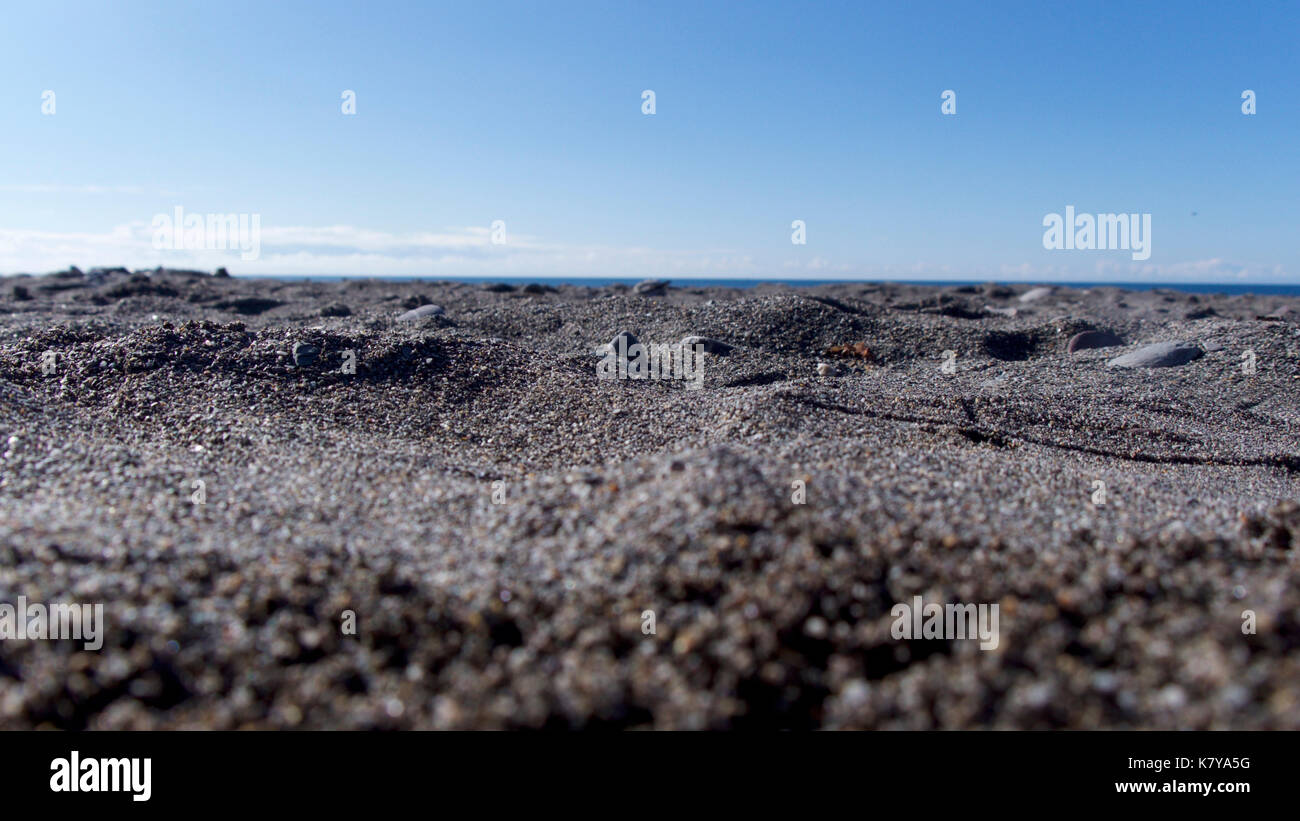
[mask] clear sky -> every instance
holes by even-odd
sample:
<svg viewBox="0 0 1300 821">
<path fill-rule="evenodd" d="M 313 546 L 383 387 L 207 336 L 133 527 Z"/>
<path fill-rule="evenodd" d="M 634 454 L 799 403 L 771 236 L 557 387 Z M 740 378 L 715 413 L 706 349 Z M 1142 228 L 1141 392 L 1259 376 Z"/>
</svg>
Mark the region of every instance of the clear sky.
<svg viewBox="0 0 1300 821">
<path fill-rule="evenodd" d="M 230 267 L 231 272 L 361 275 L 1120 280 L 1300 282 L 1300 3 L 1076 2 L 636 3 L 507 2 L 51 2 L 7 4 L 0 38 L 0 272 L 39 272 L 77 265 Z M 1140 262 L 1125 250 L 1046 250 L 1043 218 L 1069 206 L 1081 213 L 1151 214 L 1151 257 Z M 154 247 L 154 218 L 180 206 L 186 214 L 258 214 L 261 255 Z M 956 115 L 943 114 L 941 94 L 956 93 Z M 791 243 L 795 219 L 806 224 L 806 244 Z M 1256 114 L 1241 112 L 1246 88 L 1256 93 Z M 344 90 L 355 91 L 355 115 L 342 113 Z M 655 114 L 643 114 L 643 90 L 655 92 Z M 490 241 L 495 219 L 505 222 L 504 244 Z"/>
</svg>

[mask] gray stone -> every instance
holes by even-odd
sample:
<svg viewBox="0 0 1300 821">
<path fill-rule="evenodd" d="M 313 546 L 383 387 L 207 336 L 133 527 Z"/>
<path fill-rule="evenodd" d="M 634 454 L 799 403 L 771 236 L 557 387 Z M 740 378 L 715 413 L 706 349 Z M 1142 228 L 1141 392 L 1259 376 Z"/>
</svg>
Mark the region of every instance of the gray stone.
<svg viewBox="0 0 1300 821">
<path fill-rule="evenodd" d="M 717 355 L 727 355 L 733 348 L 733 346 L 720 341 L 700 336 L 686 336 L 681 341 L 681 345 L 687 348 L 693 348 L 698 345 L 703 345 L 705 353 Z"/>
<path fill-rule="evenodd" d="M 656 296 L 664 294 L 669 284 L 668 280 L 657 280 L 653 279 L 639 282 L 633 288 L 634 293 L 649 296 Z"/>
<path fill-rule="evenodd" d="M 607 353 L 613 353 L 622 357 L 626 357 L 628 350 L 634 345 L 639 344 L 638 338 L 630 332 L 626 331 L 619 331 L 610 342 L 598 349 L 596 353 L 603 356 Z"/>
<path fill-rule="evenodd" d="M 1045 287 L 1037 287 L 1029 290 L 1019 296 L 1018 298 L 1020 302 L 1026 303 L 1038 301 L 1044 299 L 1052 294 L 1052 289 Z"/>
<path fill-rule="evenodd" d="M 404 313 L 396 317 L 400 321 L 415 321 L 432 316 L 439 316 L 445 313 L 444 309 L 440 305 L 426 304 Z"/>
<path fill-rule="evenodd" d="M 1197 345 L 1174 341 L 1149 345 L 1111 360 L 1106 367 L 1141 368 L 1172 367 L 1184 365 L 1204 355 L 1204 351 Z"/>
<path fill-rule="evenodd" d="M 1071 353 L 1081 350 L 1125 345 L 1124 340 L 1116 334 L 1104 331 L 1091 330 L 1076 334 L 1070 339 L 1067 345 L 1067 351 Z"/>
<path fill-rule="evenodd" d="M 292 355 L 295 365 L 299 367 L 305 367 L 309 366 L 315 362 L 319 355 L 320 351 L 319 347 L 308 343 L 298 342 L 293 345 Z"/>
</svg>

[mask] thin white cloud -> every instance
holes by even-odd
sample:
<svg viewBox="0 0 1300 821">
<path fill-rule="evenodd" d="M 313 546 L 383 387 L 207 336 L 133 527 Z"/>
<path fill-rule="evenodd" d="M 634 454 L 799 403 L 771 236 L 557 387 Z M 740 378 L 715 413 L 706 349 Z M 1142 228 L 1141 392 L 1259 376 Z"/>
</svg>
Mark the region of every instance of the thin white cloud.
<svg viewBox="0 0 1300 821">
<path fill-rule="evenodd" d="M 236 274 L 334 274 L 391 276 L 614 277 L 660 276 L 751 277 L 761 274 L 757 265 L 749 256 L 723 250 L 676 251 L 647 248 L 545 243 L 532 236 L 507 231 L 505 244 L 492 244 L 490 228 L 474 226 L 401 234 L 340 225 L 320 227 L 264 226 L 260 233 L 260 254 L 256 260 L 243 261 L 240 250 L 179 250 L 154 248 L 151 224 L 135 221 L 103 233 L 67 233 L 18 229 L 0 229 L 0 259 L 4 273 L 51 271 L 68 266 L 122 265 L 131 268 L 170 267 L 209 270 L 224 266 Z"/>
<path fill-rule="evenodd" d="M 1180 282 L 1214 282 L 1227 283 L 1235 281 L 1279 281 L 1288 279 L 1285 267 L 1279 264 L 1260 264 L 1213 258 L 1167 263 L 1133 263 L 1100 261 L 1094 270 L 1096 279 L 1134 282 L 1155 281 Z"/>
<path fill-rule="evenodd" d="M 6 184 L 0 186 L 0 191 L 8 193 L 51 194 L 144 194 L 146 189 L 139 186 L 104 185 L 70 185 L 48 184 Z"/>
<path fill-rule="evenodd" d="M 262 226 L 259 259 L 244 261 L 238 248 L 227 251 L 154 249 L 151 224 L 139 220 L 101 233 L 0 229 L 0 273 L 41 273 L 75 265 L 85 268 L 101 265 L 147 268 L 158 266 L 207 270 L 225 267 L 235 274 L 463 277 L 675 277 L 679 278 L 884 279 L 917 280 L 991 279 L 1034 281 L 1219 281 L 1285 281 L 1288 274 L 1281 265 L 1257 265 L 1214 259 L 1159 264 L 1098 260 L 1091 267 L 1024 263 L 986 267 L 924 262 L 881 264 L 836 260 L 816 254 L 777 257 L 766 260 L 732 249 L 665 250 L 640 246 L 587 245 L 546 242 L 534 236 L 507 230 L 505 245 L 493 245 L 489 227 L 471 226 L 402 234 L 350 226 Z"/>
</svg>

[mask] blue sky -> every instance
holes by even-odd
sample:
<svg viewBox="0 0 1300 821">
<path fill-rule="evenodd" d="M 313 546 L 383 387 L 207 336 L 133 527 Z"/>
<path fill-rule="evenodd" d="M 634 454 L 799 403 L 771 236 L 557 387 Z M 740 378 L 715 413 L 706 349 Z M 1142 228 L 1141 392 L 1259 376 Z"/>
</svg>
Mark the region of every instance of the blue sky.
<svg viewBox="0 0 1300 821">
<path fill-rule="evenodd" d="M 646 277 L 1300 281 L 1296 200 L 1300 187 L 1300 4 L 1292 3 L 568 3 L 125 3 L 30 3 L 8 8 L 0 36 L 0 273 L 99 265 L 229 267 L 233 273 Z M 1044 217 L 1071 205 L 1079 212 L 1151 214 L 1151 257 L 1137 262 L 1124 250 L 1044 250 Z M 179 206 L 188 214 L 259 214 L 261 255 L 154 247 L 152 221 Z M 941 113 L 941 93 L 956 91 L 957 114 Z M 806 223 L 806 245 L 791 244 L 793 220 Z M 1241 113 L 1244 89 L 1255 91 L 1257 114 Z M 356 93 L 356 115 L 341 113 L 343 90 Z M 492 221 L 505 221 L 505 243 L 491 243 Z M 655 114 L 641 113 L 645 89 L 655 91 Z M 53 115 L 41 111 L 46 90 L 55 92 Z"/>
</svg>

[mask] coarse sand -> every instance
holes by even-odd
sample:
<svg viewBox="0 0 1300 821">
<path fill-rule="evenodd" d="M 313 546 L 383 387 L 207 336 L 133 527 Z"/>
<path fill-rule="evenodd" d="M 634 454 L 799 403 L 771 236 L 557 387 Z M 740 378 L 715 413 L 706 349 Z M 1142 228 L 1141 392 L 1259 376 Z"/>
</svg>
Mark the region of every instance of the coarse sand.
<svg viewBox="0 0 1300 821">
<path fill-rule="evenodd" d="M 76 641 L 0 640 L 0 728 L 1300 728 L 1300 539 L 1300 305 L 1291 297 L 1052 287 L 1030 302 L 1017 299 L 1030 287 L 857 284 L 756 288 L 517 286 L 371 280 L 284 282 L 161 270 L 0 278 L 0 601 L 103 603 L 104 647 L 93 653 Z M 598 349 L 623 331 L 650 345 L 709 339 L 701 388 L 679 379 L 600 379 Z M 960 638 L 894 638 L 892 608 L 920 596 L 927 602 L 999 605 L 998 647 Z M 1106 367 L 1113 358 L 1162 342 L 1181 342 L 1204 353 L 1168 368 Z"/>
</svg>

